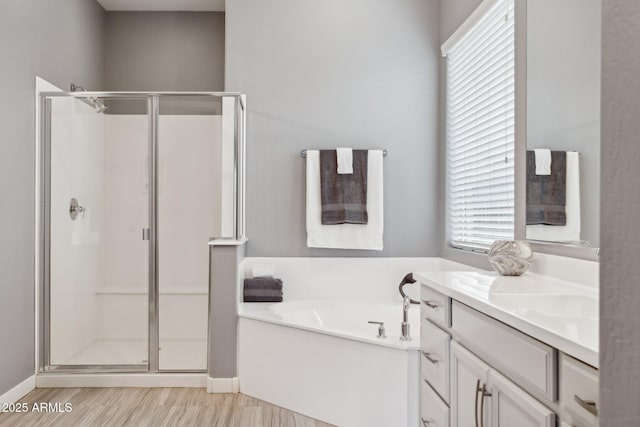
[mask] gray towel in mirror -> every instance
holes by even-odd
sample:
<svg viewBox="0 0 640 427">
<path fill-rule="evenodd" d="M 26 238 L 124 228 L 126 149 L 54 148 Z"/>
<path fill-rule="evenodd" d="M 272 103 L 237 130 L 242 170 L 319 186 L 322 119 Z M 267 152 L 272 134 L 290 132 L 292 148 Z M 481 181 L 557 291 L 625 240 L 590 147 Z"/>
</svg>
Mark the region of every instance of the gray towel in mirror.
<svg viewBox="0 0 640 427">
<path fill-rule="evenodd" d="M 346 224 L 368 224 L 368 214 L 366 209 L 367 201 L 368 150 L 353 150 L 353 174 L 337 174 L 337 158 L 335 150 L 320 150 L 320 177 L 322 212 L 321 216 L 322 224 L 327 225 Z"/>
<path fill-rule="evenodd" d="M 535 154 L 533 151 L 527 151 L 526 156 L 526 225 L 532 225 L 539 224 L 555 226 L 562 226 L 566 225 L 566 214 L 565 210 L 566 202 L 566 151 L 551 151 L 551 175 L 536 175 Z"/>
</svg>

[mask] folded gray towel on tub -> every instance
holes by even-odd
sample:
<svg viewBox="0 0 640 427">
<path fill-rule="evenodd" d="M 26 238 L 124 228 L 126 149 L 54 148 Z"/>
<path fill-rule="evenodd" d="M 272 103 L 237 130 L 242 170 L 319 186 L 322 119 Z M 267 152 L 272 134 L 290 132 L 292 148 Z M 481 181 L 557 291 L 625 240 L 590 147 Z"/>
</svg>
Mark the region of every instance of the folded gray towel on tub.
<svg viewBox="0 0 640 427">
<path fill-rule="evenodd" d="M 337 159 L 336 150 L 320 150 L 320 168 L 321 202 L 322 206 L 321 221 L 323 225 L 349 224 L 368 224 L 367 198 L 368 150 L 353 150 L 353 174 L 337 174 Z"/>
<path fill-rule="evenodd" d="M 283 302 L 283 283 L 281 279 L 270 277 L 256 277 L 244 279 L 244 288 L 243 292 L 244 302 Z"/>
<path fill-rule="evenodd" d="M 526 224 L 529 225 L 541 224 L 553 226 L 566 226 L 566 151 L 551 151 L 551 175 L 536 175 L 535 170 L 535 153 L 532 151 L 527 151 L 526 164 Z"/>
</svg>

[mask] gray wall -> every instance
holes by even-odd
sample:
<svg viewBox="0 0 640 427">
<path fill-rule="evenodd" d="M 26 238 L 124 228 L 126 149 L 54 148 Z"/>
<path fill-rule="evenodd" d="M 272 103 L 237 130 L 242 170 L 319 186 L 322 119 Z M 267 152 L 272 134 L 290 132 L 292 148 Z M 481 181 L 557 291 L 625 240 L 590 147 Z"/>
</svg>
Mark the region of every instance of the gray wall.
<svg viewBox="0 0 640 427">
<path fill-rule="evenodd" d="M 603 0 L 602 105 L 602 156 L 601 247 L 600 308 L 601 312 L 600 333 L 600 425 L 610 427 L 640 426 L 640 406 L 637 401 L 640 394 L 640 317 L 637 312 L 640 305 L 640 264 L 637 260 L 640 249 L 640 170 L 640 145 L 638 141 L 640 128 L 640 3 L 632 0 Z"/>
<path fill-rule="evenodd" d="M 60 0 L 55 2 L 44 0 L 0 0 L 0 51 L 3 55 L 0 70 L 0 127 L 2 134 L 0 146 L 0 233 L 2 240 L 0 248 L 0 350 L 0 395 L 34 373 L 34 139 L 34 118 L 35 76 L 39 75 L 66 90 L 72 81 L 89 89 L 101 90 L 103 81 L 103 45 L 104 10 L 95 2 L 84 0 Z"/>
<path fill-rule="evenodd" d="M 225 30 L 224 13 L 182 12 L 108 12 L 106 16 L 105 31 L 105 89 L 115 91 L 222 91 L 224 87 L 224 50 Z"/>
<path fill-rule="evenodd" d="M 441 0 L 441 11 L 440 16 L 441 26 L 440 35 L 442 43 L 448 39 L 479 5 L 483 0 Z"/>
<path fill-rule="evenodd" d="M 434 256 L 440 253 L 437 212 L 438 176 L 438 102 L 439 0 L 350 0 L 315 0 L 300 2 L 289 0 L 236 0 L 227 3 L 227 23 L 226 90 L 246 92 L 248 100 L 247 165 L 247 256 Z M 389 149 L 389 156 L 384 160 L 385 188 L 385 248 L 383 252 L 307 249 L 306 244 L 305 209 L 305 165 L 299 150 L 307 148 L 333 148 L 337 146 Z"/>
</svg>

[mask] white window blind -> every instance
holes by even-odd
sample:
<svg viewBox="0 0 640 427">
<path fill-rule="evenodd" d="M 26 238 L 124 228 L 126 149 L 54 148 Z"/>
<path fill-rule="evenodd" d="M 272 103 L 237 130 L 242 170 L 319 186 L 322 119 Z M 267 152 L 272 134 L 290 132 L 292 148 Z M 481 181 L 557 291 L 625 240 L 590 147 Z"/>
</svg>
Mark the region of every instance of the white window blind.
<svg viewBox="0 0 640 427">
<path fill-rule="evenodd" d="M 515 63 L 514 0 L 499 0 L 447 51 L 446 118 L 448 205 L 448 235 L 451 246 L 485 252 L 494 240 L 514 239 L 514 119 Z"/>
</svg>

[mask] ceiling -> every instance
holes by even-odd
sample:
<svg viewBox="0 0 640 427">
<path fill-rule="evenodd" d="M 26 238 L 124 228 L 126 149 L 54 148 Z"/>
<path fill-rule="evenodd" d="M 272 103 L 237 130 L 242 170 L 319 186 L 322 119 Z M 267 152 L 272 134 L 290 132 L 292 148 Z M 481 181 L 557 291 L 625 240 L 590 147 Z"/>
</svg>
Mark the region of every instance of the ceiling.
<svg viewBox="0 0 640 427">
<path fill-rule="evenodd" d="M 110 11 L 211 11 L 216 12 L 221 11 L 225 11 L 225 0 L 97 0 L 105 10 Z"/>
</svg>

